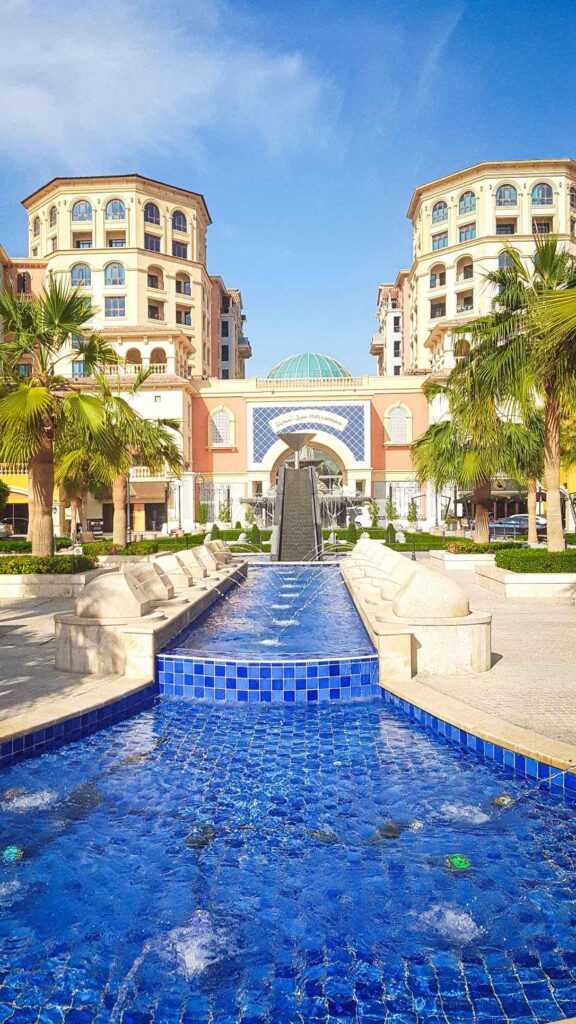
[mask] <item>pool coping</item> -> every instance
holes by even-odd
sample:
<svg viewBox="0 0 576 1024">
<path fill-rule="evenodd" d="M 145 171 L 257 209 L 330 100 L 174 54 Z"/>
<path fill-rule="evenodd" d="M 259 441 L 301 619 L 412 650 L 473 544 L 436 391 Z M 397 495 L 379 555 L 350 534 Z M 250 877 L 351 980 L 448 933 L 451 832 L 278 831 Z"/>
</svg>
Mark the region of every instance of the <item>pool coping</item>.
<svg viewBox="0 0 576 1024">
<path fill-rule="evenodd" d="M 478 709 L 456 698 L 426 686 L 426 680 L 417 676 L 409 681 L 380 680 L 380 688 L 401 700 L 449 725 L 475 736 L 485 742 L 499 746 L 514 753 L 562 771 L 576 771 L 576 746 L 560 741 L 552 740 L 545 736 L 515 724 L 498 716 Z"/>
</svg>

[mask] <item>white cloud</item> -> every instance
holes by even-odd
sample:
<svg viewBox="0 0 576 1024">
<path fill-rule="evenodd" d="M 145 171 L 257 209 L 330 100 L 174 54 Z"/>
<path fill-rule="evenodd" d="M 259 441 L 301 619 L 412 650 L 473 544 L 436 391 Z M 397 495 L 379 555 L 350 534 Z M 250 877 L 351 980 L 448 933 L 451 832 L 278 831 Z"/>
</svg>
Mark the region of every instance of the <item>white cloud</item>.
<svg viewBox="0 0 576 1024">
<path fill-rule="evenodd" d="M 447 8 L 436 24 L 429 27 L 430 42 L 421 62 L 416 83 L 416 102 L 418 108 L 428 105 L 431 98 L 430 94 L 441 70 L 447 48 L 456 29 L 464 13 L 464 4 Z"/>
<path fill-rule="evenodd" d="M 149 0 L 87 0 L 79 6 L 58 0 L 0 0 L 0 151 L 15 162 L 45 156 L 77 170 L 126 155 L 133 166 L 135 154 L 157 150 L 201 151 L 211 132 L 249 133 L 272 152 L 316 140 L 336 98 L 332 85 L 313 70 L 300 53 L 273 51 L 245 40 L 246 32 L 234 31 L 232 12 L 215 0 L 190 0 L 184 7 L 175 0 L 159 3 Z"/>
</svg>

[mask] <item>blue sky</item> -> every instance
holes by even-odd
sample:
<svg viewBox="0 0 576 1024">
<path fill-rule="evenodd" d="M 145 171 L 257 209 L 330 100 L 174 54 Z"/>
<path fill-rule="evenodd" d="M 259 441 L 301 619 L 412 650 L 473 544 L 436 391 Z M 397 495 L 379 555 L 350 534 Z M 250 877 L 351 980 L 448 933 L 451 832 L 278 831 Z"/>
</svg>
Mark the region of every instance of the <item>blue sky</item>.
<svg viewBox="0 0 576 1024">
<path fill-rule="evenodd" d="M 356 373 L 369 372 L 374 364 L 366 351 L 373 331 L 376 288 L 410 261 L 410 233 L 405 211 L 416 184 L 481 160 L 574 155 L 574 49 L 576 6 L 573 2 L 462 0 L 440 4 L 367 0 L 167 1 L 86 0 L 73 14 L 62 0 L 0 0 L 0 242 L 15 256 L 25 252 L 25 217 L 18 200 L 54 175 L 136 171 L 205 193 L 214 222 L 209 234 L 209 270 L 242 290 L 254 352 L 249 372 L 262 374 L 282 356 L 307 349 L 332 353 Z"/>
</svg>

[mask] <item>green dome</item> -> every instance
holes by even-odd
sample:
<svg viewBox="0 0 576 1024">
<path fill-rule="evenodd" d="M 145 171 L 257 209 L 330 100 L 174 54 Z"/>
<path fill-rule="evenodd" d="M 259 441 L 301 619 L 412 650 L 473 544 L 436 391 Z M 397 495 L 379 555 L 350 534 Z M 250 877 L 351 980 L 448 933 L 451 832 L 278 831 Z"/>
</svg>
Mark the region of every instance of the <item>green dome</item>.
<svg viewBox="0 0 576 1024">
<path fill-rule="evenodd" d="M 342 364 L 332 357 L 315 353 L 305 353 L 285 358 L 274 366 L 268 374 L 268 379 L 284 380 L 289 379 L 335 379 L 350 378 L 351 374 Z"/>
</svg>

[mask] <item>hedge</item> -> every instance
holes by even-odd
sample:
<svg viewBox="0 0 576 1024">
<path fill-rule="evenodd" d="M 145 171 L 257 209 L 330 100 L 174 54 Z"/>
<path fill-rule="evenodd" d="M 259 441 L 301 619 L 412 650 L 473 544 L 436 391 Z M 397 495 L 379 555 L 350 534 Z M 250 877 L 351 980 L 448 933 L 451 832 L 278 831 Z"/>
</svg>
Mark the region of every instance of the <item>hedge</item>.
<svg viewBox="0 0 576 1024">
<path fill-rule="evenodd" d="M 55 575 L 60 574 L 67 575 L 86 572 L 95 568 L 96 564 L 95 559 L 84 556 L 62 555 L 51 557 L 43 557 L 22 555 L 12 557 L 8 556 L 0 560 L 0 574 L 16 575 L 25 574 Z"/>
<path fill-rule="evenodd" d="M 31 553 L 32 549 L 32 545 L 30 541 L 22 539 L 7 538 L 9 539 L 0 539 L 0 554 L 24 554 Z M 72 543 L 69 537 L 56 537 L 54 541 L 55 550 L 59 550 L 70 547 Z"/>
<path fill-rule="evenodd" d="M 453 539 L 446 541 L 446 550 L 452 554 L 495 554 L 499 551 L 513 549 L 520 550 L 524 550 L 519 542 L 513 541 L 508 541 L 496 542 L 488 544 L 477 544 L 473 541 L 468 539 L 458 540 Z"/>
<path fill-rule="evenodd" d="M 504 550 L 497 553 L 495 561 L 496 566 L 509 571 L 523 573 L 576 573 L 576 551 L 570 551 L 555 553 L 551 553 L 545 550 L 535 549 Z"/>
<path fill-rule="evenodd" d="M 111 554 L 126 555 L 143 555 L 152 554 L 162 551 L 178 551 L 203 544 L 205 534 L 188 534 L 181 537 L 166 537 L 132 542 L 123 548 L 116 547 L 111 540 L 103 540 L 88 542 L 82 545 L 84 553 L 92 557 Z"/>
</svg>

